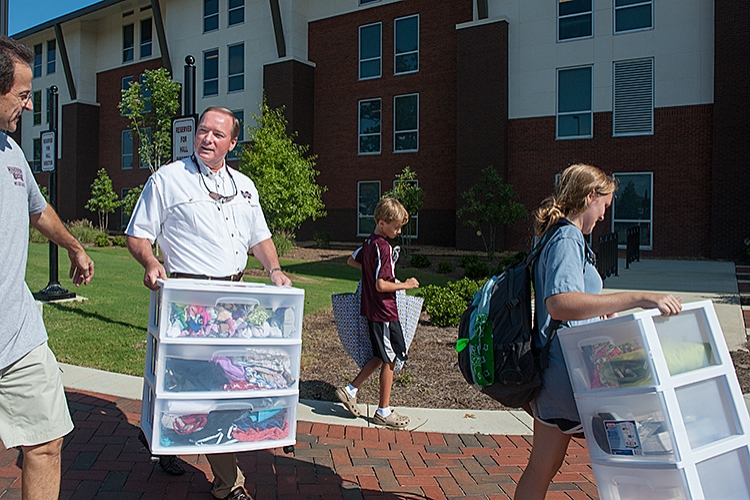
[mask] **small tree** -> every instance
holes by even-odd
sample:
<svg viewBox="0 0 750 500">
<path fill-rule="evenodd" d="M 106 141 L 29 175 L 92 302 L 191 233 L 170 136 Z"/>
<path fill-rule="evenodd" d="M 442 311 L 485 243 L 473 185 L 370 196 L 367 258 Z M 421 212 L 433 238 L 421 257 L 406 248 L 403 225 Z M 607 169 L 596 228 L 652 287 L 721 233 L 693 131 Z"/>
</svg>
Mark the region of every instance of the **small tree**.
<svg viewBox="0 0 750 500">
<path fill-rule="evenodd" d="M 122 201 L 122 211 L 126 217 L 130 218 L 137 202 L 141 194 L 143 189 L 143 184 L 138 186 L 130 189 L 125 196 Z"/>
<path fill-rule="evenodd" d="M 248 136 L 251 143 L 243 149 L 239 166 L 240 171 L 249 176 L 256 184 L 269 228 L 274 233 L 284 233 L 293 238 L 296 231 L 307 218 L 315 219 L 326 215 L 321 197 L 326 188 L 317 184 L 315 178 L 319 173 L 315 168 L 316 155 L 306 155 L 310 146 L 297 144 L 292 140 L 298 133 L 286 134 L 287 121 L 283 114 L 283 108 L 273 109 L 269 108 L 264 97 L 260 115 L 251 114 L 257 125 L 248 129 Z"/>
<path fill-rule="evenodd" d="M 410 216 L 409 222 L 403 227 L 401 239 L 404 246 L 405 254 L 409 256 L 411 238 L 415 233 L 414 220 L 410 218 L 417 215 L 424 203 L 424 190 L 418 186 L 416 172 L 411 171 L 409 166 L 405 166 L 401 173 L 396 175 L 396 181 L 393 188 L 382 196 L 382 198 L 391 197 L 397 199 L 406 209 Z"/>
<path fill-rule="evenodd" d="M 111 180 L 107 174 L 105 169 L 100 169 L 91 186 L 91 197 L 86 204 L 85 208 L 93 212 L 97 212 L 99 219 L 99 229 L 104 232 L 108 224 L 108 218 L 109 214 L 114 212 L 122 203 L 113 189 Z"/>
<path fill-rule="evenodd" d="M 515 223 L 518 219 L 527 217 L 527 212 L 524 206 L 513 200 L 518 197 L 512 186 L 503 182 L 496 169 L 491 165 L 482 170 L 482 175 L 479 182 L 462 194 L 465 203 L 457 212 L 458 217 L 463 218 L 464 225 L 477 229 L 477 234 L 481 237 L 489 259 L 493 258 L 497 249 L 496 245 L 498 236 L 502 225 L 509 226 Z"/>
<path fill-rule="evenodd" d="M 138 151 L 141 164 L 147 164 L 152 173 L 171 158 L 171 120 L 179 108 L 179 100 L 180 84 L 172 80 L 168 72 L 164 67 L 154 70 L 146 70 L 143 75 L 143 82 L 137 81 L 131 82 L 129 88 L 122 91 L 122 99 L 118 106 L 122 114 L 127 117 L 130 121 L 133 132 L 137 137 L 139 146 Z"/>
</svg>

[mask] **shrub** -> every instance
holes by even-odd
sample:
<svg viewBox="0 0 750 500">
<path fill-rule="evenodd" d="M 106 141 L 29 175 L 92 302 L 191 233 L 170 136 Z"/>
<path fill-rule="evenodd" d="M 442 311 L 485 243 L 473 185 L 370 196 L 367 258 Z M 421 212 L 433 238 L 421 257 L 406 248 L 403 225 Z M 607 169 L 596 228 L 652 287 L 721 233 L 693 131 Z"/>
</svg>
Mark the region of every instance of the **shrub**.
<svg viewBox="0 0 750 500">
<path fill-rule="evenodd" d="M 87 219 L 73 221 L 68 223 L 68 230 L 82 243 L 95 243 L 98 235 L 103 233 L 93 226 L 93 224 Z"/>
<path fill-rule="evenodd" d="M 459 266 L 464 268 L 468 265 L 470 265 L 481 262 L 477 254 L 470 254 L 469 255 L 465 255 L 460 258 L 459 262 Z"/>
<path fill-rule="evenodd" d="M 279 231 L 271 237 L 275 245 L 278 256 L 282 256 L 292 250 L 296 245 L 293 237 L 289 234 L 283 231 Z"/>
<path fill-rule="evenodd" d="M 106 233 L 100 232 L 96 237 L 95 242 L 96 246 L 101 247 L 106 247 L 111 245 L 109 237 Z"/>
<path fill-rule="evenodd" d="M 44 236 L 38 230 L 31 225 L 29 228 L 29 241 L 33 243 L 47 243 L 49 240 Z"/>
<path fill-rule="evenodd" d="M 433 325 L 441 327 L 458 325 L 460 317 L 478 289 L 484 284 L 485 280 L 478 282 L 465 278 L 455 282 L 450 282 L 444 287 L 429 285 L 419 290 L 417 294 L 425 299 L 424 306 L 425 310 L 430 316 L 430 320 Z"/>
<path fill-rule="evenodd" d="M 442 274 L 447 274 L 452 272 L 455 268 L 454 264 L 452 262 L 448 261 L 443 261 L 438 264 L 438 272 Z"/>
<path fill-rule="evenodd" d="M 330 232 L 326 231 L 319 231 L 314 234 L 313 238 L 315 242 L 318 247 L 326 249 L 330 248 L 331 238 L 332 238 Z"/>
<path fill-rule="evenodd" d="M 484 278 L 488 276 L 489 272 L 488 266 L 484 263 L 480 261 L 470 263 L 464 267 L 464 271 L 465 277 L 472 279 L 477 279 Z"/>
<path fill-rule="evenodd" d="M 113 239 L 112 243 L 116 246 L 121 247 L 126 247 L 127 243 L 126 237 L 121 235 L 117 235 L 119 236 L 114 236 Z"/>
<path fill-rule="evenodd" d="M 492 271 L 492 275 L 498 275 L 505 271 L 509 267 L 513 266 L 523 261 L 526 255 L 526 252 L 520 251 L 513 254 L 502 259 L 498 264 Z"/>
<path fill-rule="evenodd" d="M 432 264 L 428 257 L 424 255 L 420 254 L 416 254 L 411 257 L 410 262 L 411 266 L 417 268 L 426 268 L 431 266 Z"/>
</svg>

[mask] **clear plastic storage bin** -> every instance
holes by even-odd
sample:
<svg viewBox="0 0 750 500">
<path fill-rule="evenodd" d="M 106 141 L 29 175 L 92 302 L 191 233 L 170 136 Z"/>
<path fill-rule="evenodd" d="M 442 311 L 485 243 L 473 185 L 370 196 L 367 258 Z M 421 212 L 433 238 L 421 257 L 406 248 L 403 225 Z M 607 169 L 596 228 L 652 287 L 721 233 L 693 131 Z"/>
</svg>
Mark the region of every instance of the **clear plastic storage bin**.
<svg viewBox="0 0 750 500">
<path fill-rule="evenodd" d="M 296 395 L 266 398 L 182 400 L 156 398 L 149 384 L 144 384 L 143 414 L 142 426 L 151 444 L 151 451 L 155 454 L 206 454 L 272 448 L 295 444 L 297 400 Z"/>
<path fill-rule="evenodd" d="M 647 467 L 619 467 L 608 464 L 600 464 L 592 462 L 592 466 L 597 486 L 601 500 L 695 500 L 690 496 L 686 477 L 685 470 L 677 466 L 663 466 L 651 465 Z"/>
<path fill-rule="evenodd" d="M 294 389 L 298 389 L 301 346 L 301 342 L 274 345 L 268 341 L 263 345 L 244 346 L 215 344 L 208 345 L 180 344 L 162 344 L 159 349 L 157 365 L 161 367 L 155 386 L 157 394 L 164 394 L 168 397 L 182 397 L 194 399 L 198 397 L 237 397 L 241 395 L 248 396 L 248 392 L 261 391 L 265 392 Z"/>
<path fill-rule="evenodd" d="M 241 342 L 250 339 L 286 338 L 291 339 L 301 339 L 301 334 L 304 299 L 304 291 L 296 288 L 248 283 L 182 279 L 162 281 L 159 292 L 152 292 L 149 324 L 157 332 L 162 343 L 179 339 L 212 340 L 219 339 Z"/>
</svg>

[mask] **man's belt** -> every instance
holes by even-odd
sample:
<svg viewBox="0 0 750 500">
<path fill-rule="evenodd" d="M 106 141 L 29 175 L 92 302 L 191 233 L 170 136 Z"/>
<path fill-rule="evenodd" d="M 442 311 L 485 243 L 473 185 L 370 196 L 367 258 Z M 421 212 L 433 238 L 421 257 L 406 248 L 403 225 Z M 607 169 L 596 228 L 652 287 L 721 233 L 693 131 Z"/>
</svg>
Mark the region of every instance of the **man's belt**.
<svg viewBox="0 0 750 500">
<path fill-rule="evenodd" d="M 238 282 L 242 280 L 243 272 L 238 273 L 233 275 L 222 277 L 213 277 L 205 275 L 200 275 L 184 273 L 170 273 L 170 278 L 187 279 L 213 280 L 222 281 L 229 281 Z"/>
</svg>

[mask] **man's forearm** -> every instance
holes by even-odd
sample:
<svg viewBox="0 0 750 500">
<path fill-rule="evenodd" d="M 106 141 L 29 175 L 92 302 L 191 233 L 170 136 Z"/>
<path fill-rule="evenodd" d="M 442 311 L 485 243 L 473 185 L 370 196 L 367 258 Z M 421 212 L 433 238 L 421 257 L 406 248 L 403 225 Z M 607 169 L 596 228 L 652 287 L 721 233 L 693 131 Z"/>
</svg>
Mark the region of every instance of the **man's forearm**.
<svg viewBox="0 0 750 500">
<path fill-rule="evenodd" d="M 131 236 L 127 236 L 127 247 L 133 257 L 145 268 L 147 268 L 149 264 L 153 264 L 155 261 L 159 262 L 154 255 L 151 242 L 145 238 L 138 238 Z"/>
</svg>

